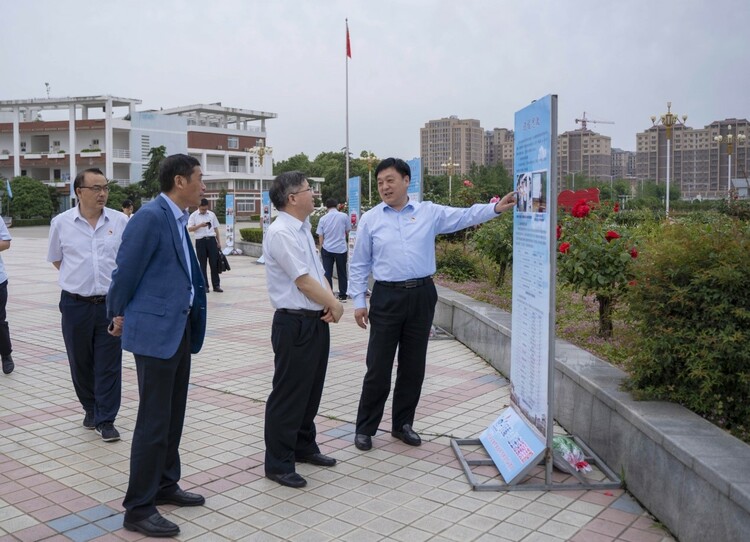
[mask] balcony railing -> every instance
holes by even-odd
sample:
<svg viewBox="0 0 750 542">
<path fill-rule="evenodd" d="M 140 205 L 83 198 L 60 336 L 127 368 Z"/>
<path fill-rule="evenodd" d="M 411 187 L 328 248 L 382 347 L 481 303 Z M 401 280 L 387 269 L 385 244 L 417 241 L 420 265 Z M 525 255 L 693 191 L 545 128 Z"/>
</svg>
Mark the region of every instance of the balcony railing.
<svg viewBox="0 0 750 542">
<path fill-rule="evenodd" d="M 119 149 L 115 148 L 114 150 L 113 148 L 112 154 L 113 158 L 127 159 L 131 159 L 131 154 L 130 150 L 126 149 Z"/>
</svg>

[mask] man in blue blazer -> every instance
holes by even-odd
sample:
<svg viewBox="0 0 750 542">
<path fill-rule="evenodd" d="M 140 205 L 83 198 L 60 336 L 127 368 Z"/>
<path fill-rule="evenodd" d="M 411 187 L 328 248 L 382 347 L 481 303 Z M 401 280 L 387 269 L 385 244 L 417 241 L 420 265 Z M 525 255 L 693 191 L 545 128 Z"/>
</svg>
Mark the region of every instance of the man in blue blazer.
<svg viewBox="0 0 750 542">
<path fill-rule="evenodd" d="M 180 471 L 179 447 L 185 414 L 192 353 L 198 353 L 203 343 L 206 324 L 206 295 L 203 276 L 187 232 L 188 207 L 198 205 L 205 189 L 199 161 L 189 155 L 177 154 L 165 158 L 160 166 L 159 179 L 162 193 L 134 214 L 123 234 L 107 299 L 108 315 L 113 321 L 109 332 L 122 337 L 122 348 L 135 354 L 140 400 L 131 451 L 129 486 L 123 504 L 126 510 L 123 524 L 126 529 L 152 536 L 169 537 L 179 533 L 179 527 L 159 514 L 155 505 L 199 506 L 205 503 L 204 496 L 186 492 L 179 487 Z"/>
</svg>

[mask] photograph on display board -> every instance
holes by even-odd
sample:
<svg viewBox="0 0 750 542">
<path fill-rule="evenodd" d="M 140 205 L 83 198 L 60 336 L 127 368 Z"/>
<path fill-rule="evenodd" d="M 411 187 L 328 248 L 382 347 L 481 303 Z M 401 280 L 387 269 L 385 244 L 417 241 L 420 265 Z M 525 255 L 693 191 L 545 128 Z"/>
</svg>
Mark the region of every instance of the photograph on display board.
<svg viewBox="0 0 750 542">
<path fill-rule="evenodd" d="M 518 175 L 516 183 L 517 201 L 516 207 L 519 212 L 524 212 L 545 213 L 547 209 L 546 199 L 547 171 L 537 171 L 535 172 L 526 172 Z"/>
</svg>

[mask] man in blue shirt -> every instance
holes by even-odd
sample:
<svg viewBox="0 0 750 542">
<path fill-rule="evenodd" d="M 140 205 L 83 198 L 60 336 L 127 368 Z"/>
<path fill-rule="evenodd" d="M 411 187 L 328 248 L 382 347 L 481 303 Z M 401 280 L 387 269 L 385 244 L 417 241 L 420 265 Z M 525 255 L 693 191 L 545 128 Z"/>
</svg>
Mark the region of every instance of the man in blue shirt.
<svg viewBox="0 0 750 542">
<path fill-rule="evenodd" d="M 351 224 L 347 215 L 337 210 L 338 202 L 333 198 L 329 198 L 326 202 L 327 213 L 320 219 L 316 229 L 321 249 L 321 258 L 326 278 L 332 289 L 333 285 L 332 280 L 334 262 L 336 263 L 337 275 L 339 288 L 338 299 L 344 303 L 347 298 L 347 235 L 351 228 Z"/>
<path fill-rule="evenodd" d="M 356 322 L 364 330 L 371 324 L 366 363 L 367 367 L 356 422 L 355 446 L 362 451 L 372 448 L 371 437 L 378 429 L 389 393 L 394 358 L 398 349 L 398 366 L 393 402 L 391 435 L 410 445 L 419 446 L 422 440 L 412 427 L 424 377 L 428 340 L 437 301 L 437 293 L 431 275 L 435 273 L 435 235 L 453 232 L 488 221 L 515 206 L 515 192 L 508 193 L 498 203 L 476 204 L 468 208 L 457 208 L 410 200 L 407 191 L 411 174 L 409 165 L 401 159 L 386 158 L 376 168 L 377 186 L 382 202 L 363 215 L 359 223 L 353 256 L 350 266 L 350 296 L 354 301 Z M 367 280 L 371 272 L 375 281 L 368 313 L 366 301 Z"/>
</svg>

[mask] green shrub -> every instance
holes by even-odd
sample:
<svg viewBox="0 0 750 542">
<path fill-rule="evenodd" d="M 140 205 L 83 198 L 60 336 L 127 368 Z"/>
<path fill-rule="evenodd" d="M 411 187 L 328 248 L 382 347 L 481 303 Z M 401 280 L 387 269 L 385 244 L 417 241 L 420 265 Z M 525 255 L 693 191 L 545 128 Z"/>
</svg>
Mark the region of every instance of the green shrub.
<svg viewBox="0 0 750 542">
<path fill-rule="evenodd" d="M 638 398 L 663 399 L 679 403 L 746 440 L 750 434 L 750 290 L 747 283 L 750 266 L 750 225 L 727 217 L 709 223 L 701 223 L 696 220 L 664 225 L 645 245 L 634 269 L 637 282 L 629 291 L 629 316 L 638 330 L 627 366 L 631 376 L 628 386 Z"/>
<path fill-rule="evenodd" d="M 479 276 L 477 257 L 465 249 L 461 244 L 449 243 L 442 243 L 438 245 L 436 252 L 436 261 L 437 273 L 444 275 L 457 282 L 464 282 L 468 280 L 474 279 Z"/>
<path fill-rule="evenodd" d="M 263 232 L 262 228 L 240 228 L 240 235 L 242 240 L 248 242 L 258 243 L 262 243 L 263 237 Z"/>
<path fill-rule="evenodd" d="M 49 226 L 51 219 L 38 217 L 39 218 L 13 218 L 12 223 L 12 227 L 37 226 Z"/>
<path fill-rule="evenodd" d="M 511 268 L 513 256 L 513 212 L 506 212 L 498 218 L 484 224 L 472 235 L 471 240 L 479 252 L 498 265 L 498 272 L 496 278 L 496 285 L 501 286 L 505 281 L 507 269 Z"/>
</svg>

